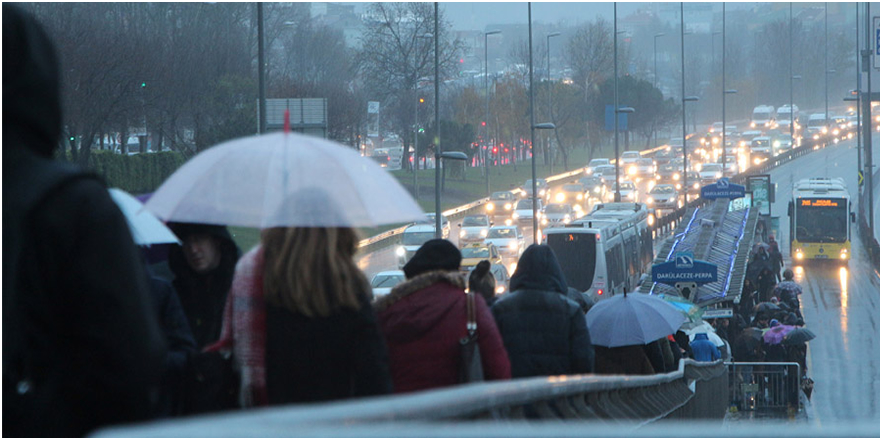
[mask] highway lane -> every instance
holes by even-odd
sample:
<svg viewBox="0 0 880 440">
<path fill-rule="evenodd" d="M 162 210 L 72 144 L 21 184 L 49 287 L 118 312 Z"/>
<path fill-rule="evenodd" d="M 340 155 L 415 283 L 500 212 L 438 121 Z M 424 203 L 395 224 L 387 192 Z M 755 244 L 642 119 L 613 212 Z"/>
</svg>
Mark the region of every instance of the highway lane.
<svg viewBox="0 0 880 440">
<path fill-rule="evenodd" d="M 815 380 L 812 402 L 815 416 L 819 423 L 880 418 L 880 339 L 877 332 L 880 321 L 880 278 L 867 260 L 866 250 L 853 232 L 852 260 L 846 269 L 831 265 L 809 265 L 795 267 L 796 279 L 804 289 L 801 305 L 807 327 L 813 329 L 818 337 L 809 343 L 808 362 L 808 375 Z M 780 244 L 788 266 L 790 264 L 787 206 L 793 182 L 808 177 L 823 176 L 844 178 L 852 195 L 857 189 L 856 154 L 854 142 L 849 141 L 805 156 L 771 171 L 772 180 L 778 184 L 776 201 L 772 206 L 773 216 L 780 216 Z"/>
</svg>

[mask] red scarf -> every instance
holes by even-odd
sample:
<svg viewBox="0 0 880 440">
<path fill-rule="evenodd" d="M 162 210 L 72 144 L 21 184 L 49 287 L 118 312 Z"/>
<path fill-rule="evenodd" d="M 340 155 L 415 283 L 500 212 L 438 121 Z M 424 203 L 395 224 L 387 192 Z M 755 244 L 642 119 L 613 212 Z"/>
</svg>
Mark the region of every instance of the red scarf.
<svg viewBox="0 0 880 440">
<path fill-rule="evenodd" d="M 205 351 L 232 350 L 235 360 L 241 374 L 241 384 L 239 398 L 242 408 L 268 405 L 265 370 L 266 332 L 266 307 L 263 291 L 263 249 L 258 245 L 242 257 L 237 263 L 231 289 L 226 302 L 220 340 L 205 349 Z"/>
</svg>

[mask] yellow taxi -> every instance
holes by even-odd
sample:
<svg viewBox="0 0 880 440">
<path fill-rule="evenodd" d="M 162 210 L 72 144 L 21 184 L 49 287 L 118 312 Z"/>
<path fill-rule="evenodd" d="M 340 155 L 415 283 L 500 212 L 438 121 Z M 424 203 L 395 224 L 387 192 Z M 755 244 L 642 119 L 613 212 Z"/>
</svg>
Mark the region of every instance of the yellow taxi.
<svg viewBox="0 0 880 440">
<path fill-rule="evenodd" d="M 461 249 L 462 259 L 460 271 L 466 274 L 478 264 L 481 260 L 487 260 L 492 264 L 503 264 L 503 258 L 497 249 L 494 244 L 476 243 L 471 243 Z"/>
</svg>

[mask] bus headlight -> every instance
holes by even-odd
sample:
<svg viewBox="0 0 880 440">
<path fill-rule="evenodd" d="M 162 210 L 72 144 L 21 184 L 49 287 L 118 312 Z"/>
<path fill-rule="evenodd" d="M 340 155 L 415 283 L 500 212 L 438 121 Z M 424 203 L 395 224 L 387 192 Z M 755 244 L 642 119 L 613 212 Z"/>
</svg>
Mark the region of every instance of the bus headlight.
<svg viewBox="0 0 880 440">
<path fill-rule="evenodd" d="M 797 260 L 801 260 L 805 257 L 804 256 L 803 252 L 799 249 L 797 249 L 795 253 L 795 257 Z"/>
<path fill-rule="evenodd" d="M 677 181 L 680 180 L 680 176 L 681 177 L 679 173 L 674 173 L 673 176 L 673 180 Z"/>
<path fill-rule="evenodd" d="M 755 122 L 751 122 L 750 124 L 750 128 L 754 128 L 756 127 L 756 123 Z"/>
<path fill-rule="evenodd" d="M 495 207 L 494 203 L 490 202 L 486 205 L 487 211 L 493 211 Z"/>
<path fill-rule="evenodd" d="M 405 257 L 406 253 L 406 251 L 404 247 L 400 246 L 401 247 L 397 247 L 396 251 L 396 255 L 399 257 Z"/>
<path fill-rule="evenodd" d="M 561 192 L 556 194 L 556 201 L 560 203 L 564 202 L 566 197 L 564 193 Z"/>
</svg>

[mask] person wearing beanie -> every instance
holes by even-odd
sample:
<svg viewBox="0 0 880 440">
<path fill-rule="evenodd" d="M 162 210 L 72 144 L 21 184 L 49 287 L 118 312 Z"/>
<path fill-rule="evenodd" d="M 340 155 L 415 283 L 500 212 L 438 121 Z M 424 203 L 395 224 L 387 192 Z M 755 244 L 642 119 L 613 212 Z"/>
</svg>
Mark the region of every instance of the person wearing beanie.
<svg viewBox="0 0 880 440">
<path fill-rule="evenodd" d="M 496 281 L 494 276 L 490 271 L 491 265 L 488 260 L 482 260 L 477 265 L 474 270 L 470 273 L 468 281 L 468 287 L 469 291 L 475 294 L 480 294 L 490 307 L 497 299 L 495 295 L 496 285 Z"/>
<path fill-rule="evenodd" d="M 499 298 L 491 308 L 510 358 L 513 377 L 519 378 L 523 377 L 590 373 L 594 371 L 594 352 L 582 307 L 567 297 L 568 288 L 563 274 L 553 250 L 547 245 L 532 245 L 524 252 L 510 281 L 510 293 Z"/>
<path fill-rule="evenodd" d="M 458 272 L 462 254 L 451 242 L 441 239 L 434 239 L 425 243 L 404 267 L 406 281 L 394 287 L 389 294 L 376 300 L 374 306 L 377 313 L 380 327 L 387 343 L 394 393 L 402 393 L 455 385 L 459 383 L 461 356 L 460 339 L 466 335 L 467 307 L 464 277 Z M 485 380 L 509 379 L 511 375 L 509 360 L 500 335 L 485 301 L 481 295 L 475 295 L 474 300 L 480 353 Z"/>
</svg>

